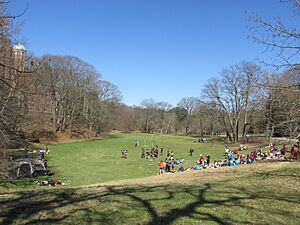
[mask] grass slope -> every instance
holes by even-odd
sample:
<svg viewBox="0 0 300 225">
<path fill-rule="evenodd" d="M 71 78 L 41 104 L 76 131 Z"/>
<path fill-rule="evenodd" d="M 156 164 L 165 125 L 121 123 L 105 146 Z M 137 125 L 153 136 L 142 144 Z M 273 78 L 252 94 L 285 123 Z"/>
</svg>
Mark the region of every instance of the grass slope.
<svg viewBox="0 0 300 225">
<path fill-rule="evenodd" d="M 300 192 L 299 188 L 300 182 L 300 162 L 289 162 L 277 163 L 268 162 L 234 167 L 221 168 L 203 171 L 188 172 L 181 174 L 168 174 L 123 182 L 117 181 L 99 185 L 77 188 L 58 188 L 29 191 L 5 191 L 0 193 L 0 224 L 131 224 L 163 225 L 177 224 L 299 224 L 300 218 Z"/>
<path fill-rule="evenodd" d="M 120 180 L 145 177 L 154 175 L 158 173 L 157 165 L 160 159 L 165 159 L 168 150 L 173 150 L 175 159 L 182 158 L 186 159 L 186 166 L 194 166 L 200 154 L 210 154 L 213 160 L 223 158 L 224 149 L 224 145 L 216 144 L 215 145 L 194 143 L 195 138 L 183 136 L 162 135 L 154 134 L 126 134 L 116 133 L 107 138 L 100 140 L 85 141 L 59 144 L 49 146 L 50 153 L 47 157 L 50 168 L 58 174 L 57 178 L 61 179 L 64 181 L 69 181 L 71 187 L 92 184 L 116 180 Z M 141 146 L 151 147 L 156 144 L 164 148 L 164 156 L 154 161 L 151 160 L 141 159 Z M 129 157 L 125 159 L 120 158 L 120 152 L 121 148 L 127 148 L 129 151 Z M 188 155 L 188 151 L 192 146 L 195 150 L 193 157 Z M 140 144 L 140 148 L 135 148 L 134 145 L 137 139 Z"/>
</svg>

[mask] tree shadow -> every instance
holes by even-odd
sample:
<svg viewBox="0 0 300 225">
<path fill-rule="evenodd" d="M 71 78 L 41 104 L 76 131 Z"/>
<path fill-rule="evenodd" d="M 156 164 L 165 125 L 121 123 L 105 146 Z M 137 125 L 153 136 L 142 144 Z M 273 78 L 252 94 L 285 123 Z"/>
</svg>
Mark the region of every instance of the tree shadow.
<svg viewBox="0 0 300 225">
<path fill-rule="evenodd" d="M 33 191 L 15 192 L 0 193 L 0 224 L 50 224 L 54 223 L 59 224 L 127 224 L 168 225 L 176 223 L 183 224 L 231 224 L 254 223 L 251 220 L 252 216 L 263 214 L 269 216 L 272 220 L 274 213 L 272 207 L 266 208 L 259 207 L 259 204 L 249 205 L 248 202 L 259 201 L 265 201 L 276 200 L 278 204 L 283 204 L 298 205 L 300 202 L 299 193 L 289 196 L 282 196 L 276 192 L 267 194 L 264 192 L 249 190 L 248 188 L 238 187 L 229 182 L 220 182 L 208 183 L 189 185 L 168 185 L 138 186 L 127 187 L 117 186 L 101 186 L 82 189 L 78 188 L 68 189 L 53 189 Z M 277 213 L 278 219 L 274 217 L 275 222 L 284 216 L 295 217 L 295 223 L 300 219 L 296 211 L 283 210 Z M 246 217 L 241 221 L 231 212 L 248 212 L 253 215 Z M 266 219 L 259 224 L 267 224 Z M 223 213 L 225 207 L 228 211 Z"/>
</svg>

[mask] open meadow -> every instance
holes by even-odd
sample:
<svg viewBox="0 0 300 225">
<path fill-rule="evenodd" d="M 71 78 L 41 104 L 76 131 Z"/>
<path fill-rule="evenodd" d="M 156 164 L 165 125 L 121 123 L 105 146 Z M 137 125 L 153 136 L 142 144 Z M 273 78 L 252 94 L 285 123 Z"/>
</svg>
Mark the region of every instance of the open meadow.
<svg viewBox="0 0 300 225">
<path fill-rule="evenodd" d="M 131 224 L 167 225 L 172 224 L 299 224 L 300 218 L 300 162 L 281 162 L 267 161 L 233 167 L 226 167 L 196 171 L 159 175 L 157 166 L 159 159 L 153 161 L 141 158 L 141 146 L 158 145 L 164 147 L 164 158 L 168 150 L 173 150 L 175 158 L 186 158 L 185 167 L 194 165 L 200 154 L 210 154 L 213 160 L 223 158 L 224 150 L 224 145 L 220 143 L 212 144 L 195 143 L 193 137 L 149 134 L 129 134 L 115 133 L 105 139 L 58 144 L 49 146 L 50 154 L 46 156 L 50 167 L 57 175 L 50 179 L 60 179 L 66 182 L 66 186 L 58 187 L 39 187 L 34 184 L 34 179 L 10 182 L 1 181 L 0 205 L 0 224 Z M 121 159 L 120 148 L 127 148 L 129 152 L 127 159 Z M 192 146 L 195 150 L 194 156 L 189 156 L 188 151 Z M 139 148 L 134 147 L 136 140 L 141 144 Z"/>
<path fill-rule="evenodd" d="M 168 150 L 173 151 L 174 155 L 174 159 L 186 159 L 185 167 L 190 167 L 195 166 L 200 154 L 206 155 L 210 153 L 211 161 L 224 158 L 224 149 L 225 145 L 220 143 L 210 144 L 212 143 L 195 143 L 196 138 L 185 136 L 166 135 L 154 134 L 143 134 L 139 133 L 133 134 L 115 133 L 101 140 L 96 140 L 76 142 L 62 144 L 58 144 L 49 146 L 50 154 L 46 157 L 49 161 L 49 168 L 53 170 L 61 180 L 66 181 L 69 186 L 77 186 L 120 180 L 146 177 L 158 174 L 158 165 L 160 160 L 165 160 Z M 141 158 L 141 148 L 151 148 L 155 145 L 165 148 L 163 155 L 154 160 Z M 122 147 L 128 149 L 128 158 L 121 158 L 121 151 Z M 190 147 L 195 149 L 193 156 L 188 155 Z M 140 147 L 133 147 L 138 140 Z M 174 168 L 178 170 L 179 166 Z M 247 154 L 247 150 L 243 153 Z"/>
</svg>

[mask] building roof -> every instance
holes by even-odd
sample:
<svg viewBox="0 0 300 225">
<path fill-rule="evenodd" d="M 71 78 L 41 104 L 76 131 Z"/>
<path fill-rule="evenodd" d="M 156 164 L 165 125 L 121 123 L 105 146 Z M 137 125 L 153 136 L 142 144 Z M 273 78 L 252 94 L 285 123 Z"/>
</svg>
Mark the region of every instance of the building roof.
<svg viewBox="0 0 300 225">
<path fill-rule="evenodd" d="M 26 50 L 25 46 L 20 43 L 19 43 L 13 46 L 14 51 L 15 50 L 21 50 L 26 51 Z"/>
</svg>

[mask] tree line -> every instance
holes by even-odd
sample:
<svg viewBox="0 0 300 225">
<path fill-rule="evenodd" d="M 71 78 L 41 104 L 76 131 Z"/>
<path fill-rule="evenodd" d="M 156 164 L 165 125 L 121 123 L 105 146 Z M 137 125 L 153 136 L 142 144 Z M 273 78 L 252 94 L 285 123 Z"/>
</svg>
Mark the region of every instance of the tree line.
<svg viewBox="0 0 300 225">
<path fill-rule="evenodd" d="M 300 86 L 299 65 L 297 64 L 299 47 L 298 42 L 300 36 L 295 29 L 288 30 L 281 22 L 276 21 L 272 23 L 265 21 L 257 15 L 251 14 L 251 21 L 259 28 L 253 27 L 251 37 L 255 42 L 279 51 L 280 58 L 283 62 L 275 64 L 282 70 L 269 70 L 260 63 L 245 61 L 224 68 L 217 77 L 207 81 L 199 97 L 183 97 L 175 107 L 166 102 L 158 102 L 152 99 L 145 99 L 137 106 L 128 106 L 122 103 L 122 95 L 117 86 L 102 78 L 101 74 L 90 64 L 75 56 L 65 56 L 45 54 L 41 57 L 28 56 L 23 62 L 16 61 L 12 48 L 14 31 L 11 25 L 16 16 L 9 13 L 7 7 L 7 2 L 0 0 L 0 141 L 0 149 L 19 147 L 30 141 L 39 141 L 41 137 L 55 138 L 55 134 L 69 132 L 83 137 L 101 135 L 112 130 L 127 132 L 137 131 L 150 133 L 155 132 L 167 134 L 195 134 L 201 136 L 207 135 L 224 134 L 229 142 L 235 142 L 246 139 L 249 135 L 264 134 L 266 139 L 270 139 L 274 134 L 283 136 L 294 137 L 299 130 L 300 120 Z M 295 1 L 293 11 L 297 14 L 299 7 Z"/>
</svg>

